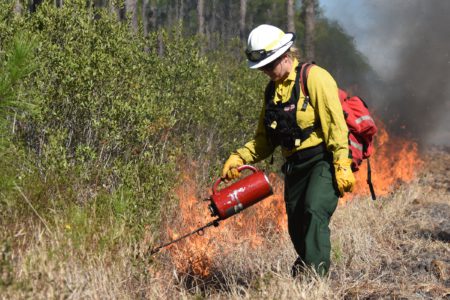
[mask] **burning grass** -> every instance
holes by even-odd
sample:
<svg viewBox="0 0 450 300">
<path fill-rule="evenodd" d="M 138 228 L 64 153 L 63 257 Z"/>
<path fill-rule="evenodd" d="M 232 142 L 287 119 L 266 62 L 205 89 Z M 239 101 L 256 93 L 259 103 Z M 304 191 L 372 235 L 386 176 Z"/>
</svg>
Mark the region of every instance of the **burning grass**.
<svg viewBox="0 0 450 300">
<path fill-rule="evenodd" d="M 450 295 L 449 273 L 450 269 L 450 250 L 446 236 L 450 231 L 445 225 L 450 217 L 450 198 L 448 192 L 448 170 L 439 164 L 450 161 L 450 155 L 440 153 L 440 163 L 432 164 L 428 161 L 416 160 L 415 166 L 432 165 L 431 173 L 415 178 L 406 177 L 395 180 L 395 184 L 390 183 L 390 192 L 374 203 L 367 195 L 356 195 L 353 200 L 338 208 L 331 223 L 332 239 L 332 268 L 328 278 L 320 278 L 312 274 L 296 280 L 289 278 L 289 270 L 295 256 L 285 229 L 281 226 L 281 231 L 266 232 L 259 227 L 265 223 L 264 208 L 257 205 L 238 217 L 229 219 L 221 224 L 222 230 L 212 229 L 207 234 L 170 249 L 166 258 L 166 268 L 173 270 L 179 278 L 178 284 L 193 294 L 212 298 L 321 299 L 362 298 L 409 298 L 414 297 L 434 299 L 444 298 Z M 194 246 L 203 243 L 209 246 L 200 249 L 208 255 L 208 273 L 195 273 L 196 269 L 187 267 L 188 261 L 180 264 L 178 255 L 195 256 L 193 252 L 199 249 Z M 268 202 L 280 205 L 280 194 Z M 248 223 L 249 230 L 242 232 L 241 223 Z M 249 236 L 258 241 L 253 244 L 248 241 Z M 192 207 L 188 210 L 190 215 L 194 214 Z"/>
<path fill-rule="evenodd" d="M 181 273 L 207 278 L 212 274 L 212 269 L 217 268 L 224 257 L 231 255 L 234 249 L 246 246 L 251 253 L 260 247 L 269 248 L 267 241 L 280 239 L 287 240 L 285 236 L 286 228 L 286 217 L 283 199 L 283 184 L 282 179 L 271 173 L 270 180 L 275 188 L 274 195 L 240 214 L 222 222 L 219 228 L 207 230 L 204 235 L 191 237 L 171 246 L 168 250 L 172 261 L 177 271 Z M 377 152 L 371 157 L 372 173 L 372 180 L 378 196 L 384 196 L 401 184 L 411 182 L 415 177 L 415 172 L 424 164 L 420 158 L 416 144 L 407 140 L 396 138 L 396 143 L 390 143 L 388 134 L 382 126 L 377 141 Z M 199 193 L 195 183 L 187 176 L 177 191 L 179 202 L 179 209 L 175 217 L 165 224 L 167 234 L 165 239 L 174 240 L 182 234 L 192 231 L 212 220 L 207 209 L 207 203 L 199 201 L 196 197 Z M 341 205 L 356 197 L 369 195 L 369 189 L 366 183 L 367 171 L 367 163 L 363 163 L 361 169 L 357 174 L 357 184 L 353 193 L 340 200 Z"/>
<path fill-rule="evenodd" d="M 262 246 L 269 236 L 274 236 L 286 231 L 286 218 L 281 196 L 282 192 L 281 180 L 272 173 L 269 180 L 276 183 L 275 194 L 264 201 L 240 214 L 221 222 L 217 229 L 208 229 L 201 235 L 197 235 L 172 245 L 168 250 L 177 270 L 182 273 L 186 273 L 205 278 L 211 275 L 211 270 L 217 263 L 217 258 L 233 255 L 234 249 L 246 246 L 252 251 Z M 178 217 L 178 223 L 171 223 L 166 225 L 168 238 L 172 240 L 177 238 L 183 233 L 191 231 L 213 220 L 210 215 L 206 202 L 199 202 L 194 195 L 198 194 L 195 183 L 187 177 L 182 185 L 176 192 L 180 200 L 180 205 Z"/>
</svg>

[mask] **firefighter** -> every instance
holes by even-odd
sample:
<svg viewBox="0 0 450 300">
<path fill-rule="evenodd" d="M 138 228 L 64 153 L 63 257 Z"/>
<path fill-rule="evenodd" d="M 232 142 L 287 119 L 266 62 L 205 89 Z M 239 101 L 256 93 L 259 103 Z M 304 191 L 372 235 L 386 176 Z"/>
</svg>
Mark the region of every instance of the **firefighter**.
<svg viewBox="0 0 450 300">
<path fill-rule="evenodd" d="M 348 130 L 338 96 L 337 84 L 330 74 L 324 69 L 314 65 L 310 68 L 307 80 L 308 99 L 298 87 L 298 76 L 301 66 L 297 58 L 297 50 L 293 46 L 295 35 L 270 25 L 260 25 L 250 32 L 246 52 L 249 67 L 263 72 L 271 79 L 265 91 L 265 99 L 254 138 L 231 154 L 223 166 L 222 179 L 231 180 L 239 177 L 238 167 L 244 164 L 253 164 L 270 156 L 279 145 L 286 162 L 282 166 L 285 186 L 284 197 L 288 219 L 288 231 L 298 256 L 292 267 L 291 274 L 295 277 L 307 267 L 312 267 L 322 276 L 328 273 L 330 262 L 330 252 L 331 248 L 329 224 L 330 219 L 336 208 L 339 196 L 343 196 L 345 192 L 351 192 L 355 181 L 351 168 L 351 160 L 348 145 Z"/>
</svg>

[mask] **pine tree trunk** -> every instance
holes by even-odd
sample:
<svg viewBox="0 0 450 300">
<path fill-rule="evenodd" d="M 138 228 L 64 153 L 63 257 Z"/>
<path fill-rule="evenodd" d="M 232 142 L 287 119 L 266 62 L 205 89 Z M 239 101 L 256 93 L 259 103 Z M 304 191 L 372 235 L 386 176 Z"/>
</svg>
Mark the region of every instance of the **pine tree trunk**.
<svg viewBox="0 0 450 300">
<path fill-rule="evenodd" d="M 94 0 L 92 6 L 95 8 L 105 7 L 105 5 L 104 0 Z"/>
<path fill-rule="evenodd" d="M 305 12 L 305 57 L 307 61 L 314 61 L 315 53 L 314 43 L 315 21 L 315 0 L 303 0 L 303 8 Z"/>
<path fill-rule="evenodd" d="M 149 10 L 149 25 L 150 29 L 148 30 L 152 31 L 157 32 L 160 25 L 159 23 L 158 12 L 157 0 L 148 0 L 150 1 Z M 161 56 L 165 55 L 164 54 L 164 46 L 163 39 L 161 31 L 157 36 L 158 50 L 158 54 Z"/>
<path fill-rule="evenodd" d="M 118 13 L 118 19 L 121 21 L 125 21 L 126 19 L 126 3 L 125 5 L 119 6 L 117 13 Z"/>
<path fill-rule="evenodd" d="M 241 41 L 245 41 L 246 36 L 246 14 L 247 4 L 247 0 L 240 0 L 240 16 L 239 29 L 240 37 Z"/>
<path fill-rule="evenodd" d="M 204 0 L 198 0 L 197 5 L 198 23 L 198 33 L 199 35 L 203 35 L 205 33 L 204 26 Z"/>
<path fill-rule="evenodd" d="M 197 4 L 198 24 L 198 35 L 200 36 L 204 36 L 205 32 L 204 23 L 205 18 L 204 15 L 204 0 L 198 0 Z M 205 43 L 201 42 L 200 51 L 200 53 L 204 53 L 205 49 L 204 44 Z"/>
<path fill-rule="evenodd" d="M 287 31 L 290 32 L 295 32 L 295 1 L 293 0 L 288 0 L 287 3 Z"/>
<path fill-rule="evenodd" d="M 174 19 L 176 19 L 176 17 L 174 15 L 177 13 L 176 10 L 172 4 L 169 4 L 167 10 L 166 23 L 166 27 L 167 25 L 170 29 L 172 27 L 174 23 Z"/>
<path fill-rule="evenodd" d="M 226 12 L 225 14 L 226 8 L 226 3 L 220 3 L 220 14 L 218 14 L 219 18 L 219 24 L 220 28 L 219 33 L 221 39 L 223 40 L 225 39 L 226 31 Z"/>
<path fill-rule="evenodd" d="M 157 9 L 157 5 L 154 0 L 150 0 L 149 16 L 148 21 L 149 19 L 149 25 L 151 30 L 156 31 L 158 26 L 158 20 L 157 15 L 158 11 Z"/>
<path fill-rule="evenodd" d="M 32 0 L 30 4 L 30 12 L 35 12 L 38 6 L 43 0 Z"/>
<path fill-rule="evenodd" d="M 148 6 L 148 0 L 142 0 L 142 16 L 143 30 L 143 34 L 145 38 L 146 36 L 147 38 L 149 29 L 148 26 L 149 20 L 148 11 L 149 7 Z"/>
<path fill-rule="evenodd" d="M 23 11 L 23 7 L 21 3 L 20 4 L 20 0 L 16 0 L 14 6 L 14 13 L 18 14 L 16 15 L 21 15 Z"/>
<path fill-rule="evenodd" d="M 180 0 L 179 6 L 179 10 L 178 17 L 179 22 L 183 23 L 184 17 L 184 0 Z"/>
<path fill-rule="evenodd" d="M 211 19 L 210 23 L 211 29 L 213 32 L 216 32 L 217 26 L 217 1 L 215 0 L 211 0 L 212 4 L 211 4 L 212 6 Z"/>
<path fill-rule="evenodd" d="M 128 13 L 131 18 L 131 25 L 134 32 L 137 32 L 138 28 L 137 6 L 137 0 L 126 0 L 126 9 L 127 15 Z"/>
<path fill-rule="evenodd" d="M 217 45 L 217 41 L 220 35 L 220 32 L 217 32 L 217 2 L 216 0 L 212 0 L 210 1 L 211 5 L 211 14 L 209 23 L 209 27 L 212 34 L 212 37 L 209 42 L 210 48 L 214 49 Z"/>
</svg>

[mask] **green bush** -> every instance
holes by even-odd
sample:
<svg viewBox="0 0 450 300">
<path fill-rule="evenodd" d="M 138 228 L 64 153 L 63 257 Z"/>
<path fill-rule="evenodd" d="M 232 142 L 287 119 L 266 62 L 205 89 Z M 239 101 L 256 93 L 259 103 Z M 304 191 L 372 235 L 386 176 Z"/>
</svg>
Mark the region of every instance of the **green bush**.
<svg viewBox="0 0 450 300">
<path fill-rule="evenodd" d="M 27 160 L 22 147 L 13 143 L 14 135 L 17 129 L 17 122 L 26 119 L 35 112 L 31 102 L 26 101 L 23 97 L 22 80 L 32 72 L 35 68 L 33 52 L 35 46 L 34 38 L 21 29 L 21 24 L 20 19 L 15 18 L 12 12 L 12 2 L 0 2 L 0 120 L 0 218 L 4 217 L 5 207 L 10 207 L 14 206 L 14 197 L 10 197 L 9 193 L 11 193 L 16 183 L 22 180 L 29 167 L 30 161 Z"/>
<path fill-rule="evenodd" d="M 243 61 L 235 59 L 235 53 L 241 49 L 239 42 L 203 57 L 200 52 L 200 39 L 182 37 L 180 27 L 152 33 L 148 38 L 143 38 L 141 33 L 134 33 L 127 23 L 120 23 L 109 11 L 86 8 L 82 0 L 65 1 L 63 8 L 56 8 L 50 3 L 43 3 L 36 13 L 24 17 L 20 20 L 4 18 L 4 22 L 30 35 L 36 43 L 34 54 L 36 70 L 19 84 L 17 91 L 25 102 L 33 103 L 39 111 L 19 121 L 16 137 L 17 145 L 25 144 L 28 158 L 34 165 L 28 177 L 20 183 L 38 211 L 45 215 L 50 205 L 62 214 L 74 204 L 86 210 L 108 207 L 112 209 L 102 210 L 113 220 L 126 223 L 130 229 L 139 231 L 147 224 L 158 225 L 162 206 L 172 207 L 173 191 L 184 171 L 194 175 L 201 185 L 210 184 L 230 151 L 241 145 L 252 136 L 256 126 L 266 80 L 261 73 L 248 70 Z M 191 168 L 194 163 L 199 167 L 195 171 Z M 12 32 L 7 39 L 12 41 Z"/>
</svg>

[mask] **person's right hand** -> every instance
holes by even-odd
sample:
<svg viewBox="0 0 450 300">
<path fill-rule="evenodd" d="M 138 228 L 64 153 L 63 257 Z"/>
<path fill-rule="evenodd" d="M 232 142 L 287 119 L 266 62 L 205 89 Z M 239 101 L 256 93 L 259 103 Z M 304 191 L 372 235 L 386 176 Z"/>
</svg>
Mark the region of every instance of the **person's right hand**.
<svg viewBox="0 0 450 300">
<path fill-rule="evenodd" d="M 337 186 L 341 197 L 344 196 L 344 192 L 352 192 L 355 184 L 355 178 L 352 171 L 351 167 L 352 159 L 346 158 L 339 159 L 334 162 L 335 174 Z"/>
<path fill-rule="evenodd" d="M 234 153 L 230 155 L 230 156 L 224 165 L 221 178 L 226 180 L 230 180 L 235 179 L 240 177 L 240 173 L 237 168 L 245 164 L 243 160 L 238 154 Z"/>
</svg>

